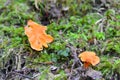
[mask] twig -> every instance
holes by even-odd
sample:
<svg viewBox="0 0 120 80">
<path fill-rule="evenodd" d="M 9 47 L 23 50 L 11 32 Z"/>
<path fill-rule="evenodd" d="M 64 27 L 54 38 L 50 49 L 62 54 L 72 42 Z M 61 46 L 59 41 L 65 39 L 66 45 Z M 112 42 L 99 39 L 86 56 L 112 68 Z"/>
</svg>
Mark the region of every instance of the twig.
<svg viewBox="0 0 120 80">
<path fill-rule="evenodd" d="M 20 70 L 21 68 L 21 53 L 23 49 L 21 46 L 19 53 L 18 51 L 18 53 L 17 58 L 18 56 L 18 60 L 16 61 L 19 61 L 15 63 L 17 63 L 17 70 Z"/>
<path fill-rule="evenodd" d="M 79 63 L 81 66 L 82 64 L 78 57 L 77 56 L 76 50 L 78 49 L 70 45 L 67 45 L 67 47 L 69 47 L 72 53 L 72 55 L 74 59 L 74 61 L 71 68 L 71 72 L 68 80 L 70 80 L 72 75 L 73 69 L 74 68 L 76 63 Z"/>
<path fill-rule="evenodd" d="M 68 45 L 66 46 L 69 47 L 72 53 L 73 59 L 74 57 L 75 62 L 79 62 L 80 65 L 82 65 L 82 64 L 77 55 L 77 51 L 76 53 L 77 50 L 78 49 L 72 46 Z"/>
<path fill-rule="evenodd" d="M 37 74 L 32 77 L 33 79 L 41 75 L 39 72 L 38 74 Z"/>
<path fill-rule="evenodd" d="M 8 6 L 11 2 L 11 0 L 7 0 L 4 4 L 4 6 Z"/>
<path fill-rule="evenodd" d="M 33 79 L 32 77 L 19 73 L 14 71 L 15 72 L 9 72 L 6 77 L 5 80 L 7 80 L 10 74 L 14 74 L 24 77 L 24 78 Z"/>
<path fill-rule="evenodd" d="M 32 65 L 34 64 L 39 65 L 53 65 L 55 63 L 51 61 L 49 62 L 39 62 L 27 61 L 33 64 Z"/>
</svg>

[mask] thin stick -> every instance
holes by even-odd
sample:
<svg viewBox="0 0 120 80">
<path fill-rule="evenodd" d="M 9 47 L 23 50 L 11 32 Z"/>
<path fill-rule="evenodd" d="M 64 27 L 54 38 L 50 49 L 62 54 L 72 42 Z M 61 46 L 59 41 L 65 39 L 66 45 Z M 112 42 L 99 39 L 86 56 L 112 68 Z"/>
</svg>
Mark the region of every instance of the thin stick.
<svg viewBox="0 0 120 80">
<path fill-rule="evenodd" d="M 74 46 L 67 45 L 67 47 L 69 47 L 72 53 L 72 55 L 74 59 L 74 61 L 71 68 L 71 72 L 69 77 L 68 80 L 70 80 L 72 76 L 73 71 L 75 64 L 79 62 L 80 65 L 82 65 L 82 64 L 78 57 L 77 58 L 77 53 L 76 52 L 77 48 L 72 47 Z"/>
</svg>

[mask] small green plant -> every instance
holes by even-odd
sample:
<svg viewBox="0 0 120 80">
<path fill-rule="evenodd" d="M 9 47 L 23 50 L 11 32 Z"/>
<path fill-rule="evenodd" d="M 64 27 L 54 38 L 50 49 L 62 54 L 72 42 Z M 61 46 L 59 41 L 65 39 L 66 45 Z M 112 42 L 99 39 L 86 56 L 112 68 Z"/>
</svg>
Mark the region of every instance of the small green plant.
<svg viewBox="0 0 120 80">
<path fill-rule="evenodd" d="M 42 67 L 44 68 L 40 68 L 41 75 L 39 76 L 39 80 L 62 80 L 60 79 L 66 80 L 67 79 L 66 76 L 65 72 L 62 70 L 59 71 L 59 74 L 54 74 L 50 72 L 50 68 L 48 67 Z"/>
<path fill-rule="evenodd" d="M 107 80 L 111 79 L 112 76 L 115 80 L 116 79 L 119 77 L 120 73 L 119 70 L 120 72 L 120 68 L 117 66 L 120 65 L 120 59 L 117 59 L 113 58 L 115 59 L 108 57 L 103 57 L 102 55 L 101 60 L 102 60 L 100 64 L 98 66 L 98 70 L 100 70 L 103 74 L 105 79 Z M 116 76 L 113 75 L 118 75 Z"/>
</svg>

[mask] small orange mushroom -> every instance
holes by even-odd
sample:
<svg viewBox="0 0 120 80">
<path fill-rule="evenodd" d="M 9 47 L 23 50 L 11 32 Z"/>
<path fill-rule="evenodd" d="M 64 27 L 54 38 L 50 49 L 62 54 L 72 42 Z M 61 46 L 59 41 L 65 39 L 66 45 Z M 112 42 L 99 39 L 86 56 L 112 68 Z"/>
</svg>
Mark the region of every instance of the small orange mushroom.
<svg viewBox="0 0 120 80">
<path fill-rule="evenodd" d="M 95 65 L 99 63 L 100 61 L 99 57 L 97 56 L 96 55 L 94 52 L 88 51 L 84 51 L 86 52 L 83 52 L 77 56 L 82 60 L 80 61 L 84 62 L 84 67 L 87 68 L 91 65 L 95 66 Z"/>
<path fill-rule="evenodd" d="M 36 23 L 31 20 L 30 19 L 27 23 L 27 26 L 25 26 L 25 33 L 27 36 L 29 41 L 32 48 L 38 51 L 39 51 L 43 50 L 43 46 L 47 48 L 48 47 L 47 43 L 51 43 L 53 41 L 53 37 L 49 35 L 47 35 L 45 31 L 47 30 L 47 27 L 45 26 L 40 25 Z"/>
</svg>

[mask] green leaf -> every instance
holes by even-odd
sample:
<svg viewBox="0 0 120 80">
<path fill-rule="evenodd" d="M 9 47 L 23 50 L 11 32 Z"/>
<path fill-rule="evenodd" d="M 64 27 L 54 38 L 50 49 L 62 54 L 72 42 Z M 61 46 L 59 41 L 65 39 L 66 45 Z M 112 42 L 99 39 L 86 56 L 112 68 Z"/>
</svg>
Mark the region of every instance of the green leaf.
<svg viewBox="0 0 120 80">
<path fill-rule="evenodd" d="M 70 49 L 68 48 L 64 49 L 66 50 L 62 50 L 58 51 L 58 55 L 65 56 L 65 57 L 69 56 Z"/>
</svg>

